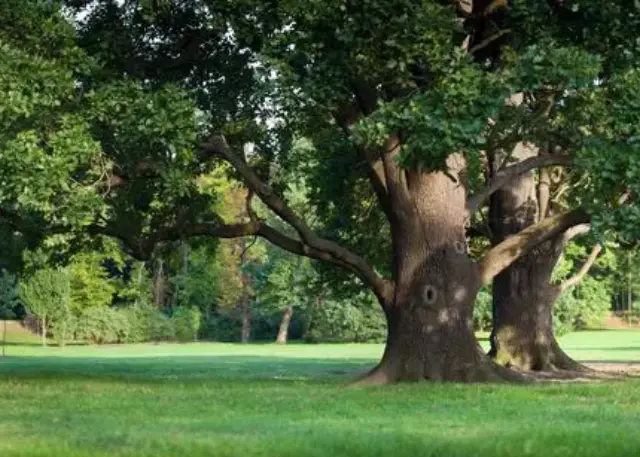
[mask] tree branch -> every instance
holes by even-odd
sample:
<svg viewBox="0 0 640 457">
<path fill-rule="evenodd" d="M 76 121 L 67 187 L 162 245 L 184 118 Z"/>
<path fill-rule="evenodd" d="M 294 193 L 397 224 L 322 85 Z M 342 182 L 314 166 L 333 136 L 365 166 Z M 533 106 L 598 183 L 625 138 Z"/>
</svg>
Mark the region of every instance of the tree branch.
<svg viewBox="0 0 640 457">
<path fill-rule="evenodd" d="M 205 154 L 212 155 L 218 155 L 228 162 L 239 172 L 248 188 L 256 195 L 274 212 L 293 228 L 299 234 L 301 247 L 296 245 L 300 254 L 329 261 L 347 268 L 354 272 L 367 286 L 371 288 L 382 303 L 390 303 L 393 293 L 391 283 L 380 276 L 367 264 L 365 260 L 354 253 L 334 242 L 318 236 L 311 229 L 269 186 L 262 181 L 245 161 L 231 150 L 223 136 L 216 136 L 208 143 L 202 146 Z M 264 223 L 260 223 L 259 235 L 290 251 L 285 245 L 293 249 L 292 241 L 296 241 L 277 232 L 268 228 Z M 282 245 L 275 241 L 278 240 Z"/>
<path fill-rule="evenodd" d="M 482 205 L 487 198 L 511 181 L 526 173 L 538 168 L 552 166 L 569 166 L 572 162 L 572 157 L 565 155 L 545 155 L 541 156 L 532 157 L 505 168 L 497 173 L 488 186 L 478 193 L 470 197 L 467 202 L 467 209 L 470 215 L 479 210 Z"/>
<path fill-rule="evenodd" d="M 570 288 L 580 283 L 586 275 L 595 262 L 602 249 L 602 245 L 597 245 L 593 247 L 593 248 L 589 256 L 578 272 L 574 275 L 562 283 L 559 287 L 560 293 L 564 292 Z"/>
<path fill-rule="evenodd" d="M 544 242 L 564 232 L 570 228 L 580 224 L 588 223 L 590 218 L 583 210 L 576 210 L 550 217 L 530 226 L 505 240 L 491 249 L 480 262 L 480 274 L 482 283 L 487 284 L 498 274 L 509 266 L 516 260 L 539 244 Z"/>
<path fill-rule="evenodd" d="M 360 157 L 367 163 L 367 174 L 373 190 L 383 211 L 389 216 L 391 211 L 387 185 L 382 158 L 374 152 L 362 146 L 356 146 Z M 341 109 L 334 113 L 333 117 L 335 121 L 347 137 L 351 136 L 351 127 L 357 122 L 361 112 L 366 114 L 370 110 L 375 109 L 376 100 L 371 93 L 368 98 L 364 95 L 369 93 L 357 88 L 360 86 L 355 85 L 354 90 L 359 107 L 355 107 L 353 103 L 345 106 Z"/>
<path fill-rule="evenodd" d="M 563 245 L 565 245 L 574 238 L 585 234 L 589 232 L 591 228 L 591 224 L 581 224 L 568 229 L 565 233 L 563 237 Z"/>
</svg>

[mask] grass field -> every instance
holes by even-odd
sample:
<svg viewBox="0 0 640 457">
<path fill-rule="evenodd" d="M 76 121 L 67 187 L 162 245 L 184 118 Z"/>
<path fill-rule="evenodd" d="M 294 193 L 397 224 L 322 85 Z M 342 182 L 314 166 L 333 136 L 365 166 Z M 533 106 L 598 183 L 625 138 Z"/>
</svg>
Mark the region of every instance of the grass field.
<svg viewBox="0 0 640 457">
<path fill-rule="evenodd" d="M 183 456 L 299 456 L 434 456 L 492 456 L 640 456 L 640 381 L 527 385 L 446 385 L 424 384 L 362 389 L 344 388 L 345 381 L 373 364 L 383 350 L 380 345 L 293 345 L 281 347 L 271 345 L 175 344 L 90 347 L 40 348 L 36 340 L 24 339 L 8 346 L 9 357 L 0 360 L 0 456 Z M 640 332 L 600 331 L 570 334 L 561 341 L 570 354 L 582 360 L 640 362 Z"/>
</svg>

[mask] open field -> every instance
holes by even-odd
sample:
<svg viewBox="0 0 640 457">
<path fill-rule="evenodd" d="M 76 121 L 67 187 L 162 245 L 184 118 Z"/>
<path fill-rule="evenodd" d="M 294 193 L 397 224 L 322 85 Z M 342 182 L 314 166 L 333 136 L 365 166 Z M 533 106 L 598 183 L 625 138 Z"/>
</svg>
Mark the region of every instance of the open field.
<svg viewBox="0 0 640 457">
<path fill-rule="evenodd" d="M 7 349 L 10 356 L 0 361 L 0 456 L 319 456 L 586 456 L 632 456 L 640 453 L 640 381 L 522 385 L 409 385 L 364 389 L 344 388 L 345 381 L 372 365 L 381 353 L 381 345 L 234 345 L 213 343 L 51 348 L 37 347 L 37 340 L 12 343 Z M 583 361 L 640 362 L 640 331 L 598 331 L 570 334 L 561 341 L 571 355 Z"/>
</svg>

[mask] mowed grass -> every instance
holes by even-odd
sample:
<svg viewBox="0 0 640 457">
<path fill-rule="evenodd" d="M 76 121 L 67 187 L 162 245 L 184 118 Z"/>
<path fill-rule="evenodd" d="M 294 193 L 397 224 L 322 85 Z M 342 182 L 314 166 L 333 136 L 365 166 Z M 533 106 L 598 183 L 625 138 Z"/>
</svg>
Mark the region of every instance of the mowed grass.
<svg viewBox="0 0 640 457">
<path fill-rule="evenodd" d="M 345 388 L 347 381 L 373 365 L 382 352 L 382 345 L 290 345 L 168 344 L 94 347 L 40 348 L 32 341 L 8 346 L 9 357 L 0 360 L 0 456 L 180 456 L 315 456 L 322 457 L 345 456 L 492 456 L 640 456 L 640 380 L 617 382 L 523 385 L 482 385 L 420 384 L 373 388 Z M 640 362 L 640 332 L 600 331 L 571 334 L 562 339 L 566 351 L 581 360 Z"/>
</svg>

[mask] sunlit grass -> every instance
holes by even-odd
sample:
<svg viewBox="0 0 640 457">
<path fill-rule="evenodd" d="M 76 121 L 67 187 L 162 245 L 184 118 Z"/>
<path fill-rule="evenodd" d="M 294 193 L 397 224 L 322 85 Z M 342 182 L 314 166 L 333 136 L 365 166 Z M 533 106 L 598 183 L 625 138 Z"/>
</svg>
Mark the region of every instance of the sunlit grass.
<svg viewBox="0 0 640 457">
<path fill-rule="evenodd" d="M 408 385 L 368 389 L 344 388 L 346 381 L 371 366 L 380 355 L 382 345 L 288 345 L 170 344 L 92 347 L 42 348 L 31 344 L 9 346 L 9 357 L 0 360 L 0 457 L 10 456 L 297 456 L 465 456 L 634 456 L 640 447 L 640 381 L 515 386 L 501 385 Z M 583 360 L 640 360 L 640 333 L 622 331 L 573 333 L 563 338 L 563 345 L 572 355 Z"/>
</svg>

